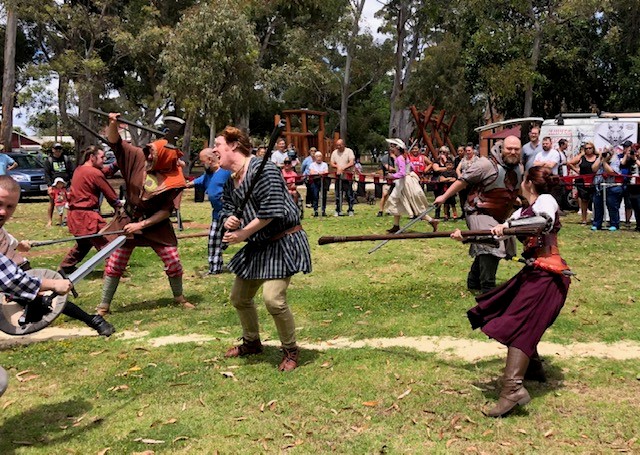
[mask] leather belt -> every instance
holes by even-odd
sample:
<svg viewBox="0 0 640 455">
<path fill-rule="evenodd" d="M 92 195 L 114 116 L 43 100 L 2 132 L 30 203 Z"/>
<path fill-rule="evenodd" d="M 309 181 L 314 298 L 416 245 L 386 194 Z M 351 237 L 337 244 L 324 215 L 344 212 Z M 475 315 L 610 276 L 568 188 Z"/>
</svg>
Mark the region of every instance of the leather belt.
<svg viewBox="0 0 640 455">
<path fill-rule="evenodd" d="M 280 233 L 275 235 L 268 239 L 269 242 L 274 242 L 279 240 L 285 237 L 286 236 L 302 230 L 303 229 L 302 225 L 299 224 Z"/>
</svg>

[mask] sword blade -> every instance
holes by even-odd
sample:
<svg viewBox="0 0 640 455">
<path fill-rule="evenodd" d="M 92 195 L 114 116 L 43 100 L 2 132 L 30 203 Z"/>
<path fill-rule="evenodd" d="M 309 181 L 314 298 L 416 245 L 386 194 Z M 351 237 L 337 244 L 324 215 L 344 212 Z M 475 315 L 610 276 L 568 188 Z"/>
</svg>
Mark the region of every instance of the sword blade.
<svg viewBox="0 0 640 455">
<path fill-rule="evenodd" d="M 68 276 L 68 278 L 74 285 L 80 281 L 95 269 L 98 264 L 108 257 L 118 248 L 124 244 L 127 239 L 128 238 L 123 235 L 118 237 L 107 245 L 92 257 L 84 263 L 75 271 Z"/>
</svg>

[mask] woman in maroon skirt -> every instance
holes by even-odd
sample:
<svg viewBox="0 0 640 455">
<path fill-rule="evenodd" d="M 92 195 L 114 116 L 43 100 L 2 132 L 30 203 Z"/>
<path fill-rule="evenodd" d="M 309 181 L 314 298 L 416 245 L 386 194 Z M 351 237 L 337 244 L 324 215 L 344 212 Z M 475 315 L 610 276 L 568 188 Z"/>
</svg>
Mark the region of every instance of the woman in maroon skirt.
<svg viewBox="0 0 640 455">
<path fill-rule="evenodd" d="M 518 405 L 524 405 L 531 399 L 523 384 L 524 378 L 542 382 L 546 380 L 537 351 L 537 346 L 546 329 L 552 325 L 565 303 L 570 282 L 570 269 L 560 256 L 557 245 L 557 234 L 560 229 L 559 206 L 551 194 L 551 188 L 559 183 L 559 178 L 546 167 L 537 166 L 530 169 L 521 186 L 523 194 L 529 202 L 529 207 L 517 210 L 508 221 L 491 229 L 494 235 L 501 236 L 505 228 L 515 224 L 526 225 L 529 218 L 542 217 L 547 218 L 547 229 L 537 235 L 522 239 L 524 246 L 525 267 L 506 283 L 476 298 L 478 305 L 468 311 L 468 317 L 474 329 L 480 327 L 484 333 L 508 347 L 508 352 L 499 401 L 486 415 L 493 417 L 502 417 Z"/>
</svg>

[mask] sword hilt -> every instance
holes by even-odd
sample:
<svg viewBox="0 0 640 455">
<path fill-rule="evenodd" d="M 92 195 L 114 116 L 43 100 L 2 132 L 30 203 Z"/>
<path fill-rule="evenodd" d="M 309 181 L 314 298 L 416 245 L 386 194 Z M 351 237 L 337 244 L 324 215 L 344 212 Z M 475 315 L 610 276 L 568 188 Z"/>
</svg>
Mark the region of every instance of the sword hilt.
<svg viewBox="0 0 640 455">
<path fill-rule="evenodd" d="M 78 298 L 79 295 L 74 286 L 71 287 L 71 292 L 74 297 L 74 298 Z M 60 270 L 57 272 L 65 279 L 69 279 L 67 275 L 64 271 Z"/>
</svg>

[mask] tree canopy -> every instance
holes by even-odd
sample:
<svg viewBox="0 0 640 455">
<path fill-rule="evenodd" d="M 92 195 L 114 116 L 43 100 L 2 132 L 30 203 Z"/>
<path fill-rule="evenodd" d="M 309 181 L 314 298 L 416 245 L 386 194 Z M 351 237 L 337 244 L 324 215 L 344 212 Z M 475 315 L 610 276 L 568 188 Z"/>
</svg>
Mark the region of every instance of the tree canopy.
<svg viewBox="0 0 640 455">
<path fill-rule="evenodd" d="M 71 131 L 81 145 L 90 140 L 70 123 L 66 112 L 74 113 L 96 128 L 103 120 L 91 117 L 89 107 L 120 111 L 130 119 L 153 125 L 162 115 L 173 114 L 190 119 L 190 127 L 200 144 L 227 121 L 248 128 L 254 137 L 264 137 L 273 127 L 273 116 L 284 109 L 305 108 L 328 111 L 327 130 L 348 134 L 348 143 L 362 150 L 383 146 L 382 139 L 393 133 L 407 138 L 413 128 L 405 110 L 414 103 L 421 110 L 431 103 L 458 117 L 453 133 L 454 143 L 476 139 L 472 129 L 482 123 L 486 111 L 498 112 L 507 117 L 530 115 L 552 117 L 563 111 L 575 112 L 640 110 L 640 3 L 634 0 L 461 0 L 445 1 L 387 0 L 380 5 L 383 39 L 359 24 L 365 2 L 376 0 L 206 0 L 147 1 L 137 0 L 36 0 L 18 3 L 18 104 L 34 109 L 33 127 L 51 128 L 51 115 L 59 114 L 63 129 Z M 45 91 L 55 79 L 59 87 L 53 104 Z M 135 141 L 148 140 L 141 132 L 132 131 Z"/>
</svg>

